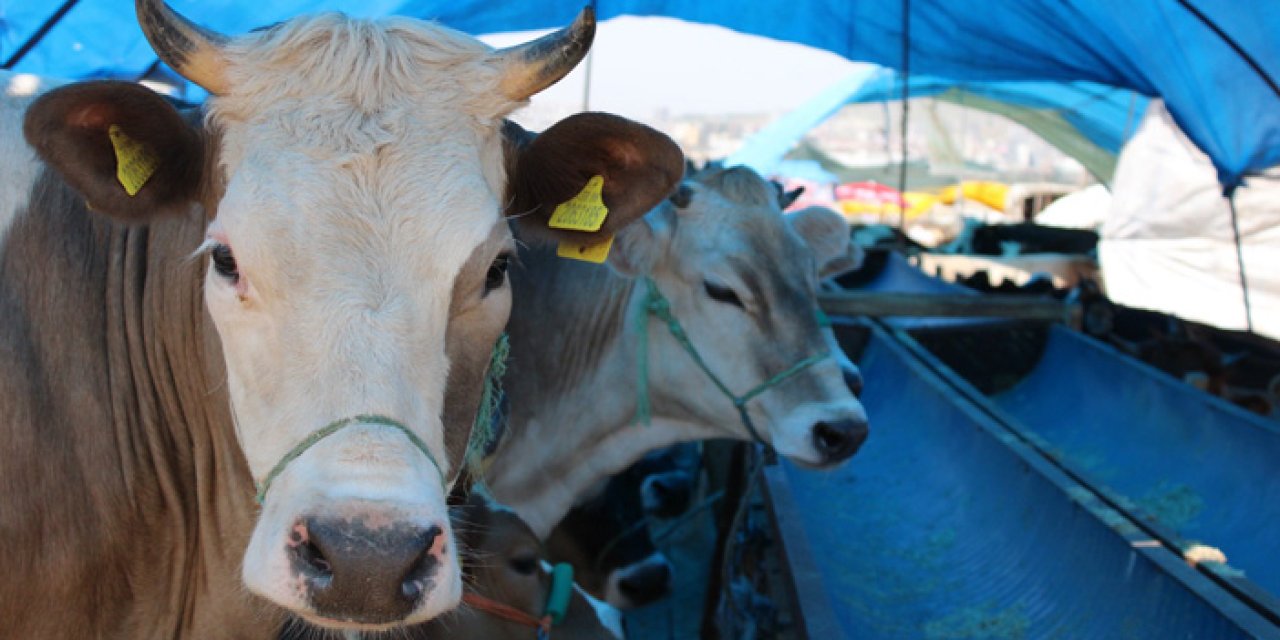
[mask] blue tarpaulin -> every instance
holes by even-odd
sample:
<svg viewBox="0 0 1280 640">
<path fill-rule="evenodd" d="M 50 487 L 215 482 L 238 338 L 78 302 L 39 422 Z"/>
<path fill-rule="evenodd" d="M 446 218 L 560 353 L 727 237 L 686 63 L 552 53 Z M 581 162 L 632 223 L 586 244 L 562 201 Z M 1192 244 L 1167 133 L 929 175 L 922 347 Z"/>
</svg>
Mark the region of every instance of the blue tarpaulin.
<svg viewBox="0 0 1280 640">
<path fill-rule="evenodd" d="M 1280 163 L 1280 100 L 1275 81 L 1280 69 L 1280 3 L 1219 0 L 974 0 L 965 3 L 940 0 L 793 0 L 744 3 L 721 0 L 603 0 L 597 3 L 601 19 L 624 15 L 668 16 L 819 47 L 853 59 L 901 69 L 903 60 L 904 7 L 909 6 L 909 64 L 912 73 L 966 81 L 1090 82 L 1163 98 L 1182 130 L 1213 159 L 1224 186 L 1233 187 L 1247 174 Z M 155 62 L 134 21 L 131 3 L 121 0 L 5 0 L 0 6 L 0 58 L 7 62 L 63 8 L 71 7 L 12 68 L 19 71 L 70 78 L 142 76 Z M 269 3 L 240 0 L 174 0 L 173 6 L 204 25 L 233 34 L 303 12 L 334 9 L 362 16 L 397 14 L 434 19 L 467 32 L 480 33 L 546 28 L 566 24 L 583 4 L 582 0 L 548 0 L 538 3 L 467 0 L 276 0 Z"/>
</svg>

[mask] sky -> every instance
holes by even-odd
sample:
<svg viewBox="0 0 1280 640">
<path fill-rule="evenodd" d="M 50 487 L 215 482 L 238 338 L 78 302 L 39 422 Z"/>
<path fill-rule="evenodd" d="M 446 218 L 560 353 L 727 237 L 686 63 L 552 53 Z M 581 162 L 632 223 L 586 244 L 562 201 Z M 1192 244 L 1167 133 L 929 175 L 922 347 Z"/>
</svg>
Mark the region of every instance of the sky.
<svg viewBox="0 0 1280 640">
<path fill-rule="evenodd" d="M 642 120 L 662 108 L 674 115 L 763 113 L 789 111 L 862 66 L 832 53 L 805 46 L 742 34 L 720 27 L 695 24 L 667 18 L 620 17 L 599 24 L 591 55 L 592 81 L 590 109 L 607 111 Z M 582 106 L 585 62 L 566 79 L 534 98 L 534 104 Z M 508 46 L 536 37 L 541 31 L 515 34 L 496 34 L 481 38 L 493 46 Z"/>
</svg>

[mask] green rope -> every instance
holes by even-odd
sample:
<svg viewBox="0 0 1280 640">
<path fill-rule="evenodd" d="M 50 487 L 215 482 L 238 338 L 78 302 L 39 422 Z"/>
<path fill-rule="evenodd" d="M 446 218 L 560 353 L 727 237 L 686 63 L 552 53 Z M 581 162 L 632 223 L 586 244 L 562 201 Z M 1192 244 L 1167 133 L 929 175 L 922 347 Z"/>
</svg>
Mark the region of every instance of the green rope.
<svg viewBox="0 0 1280 640">
<path fill-rule="evenodd" d="M 651 409 L 649 389 L 649 341 L 648 318 L 653 295 L 649 293 L 644 303 L 638 306 L 636 324 L 638 332 L 638 358 L 637 405 L 635 421 L 647 427 L 651 424 Z"/>
<path fill-rule="evenodd" d="M 745 405 L 752 399 L 815 364 L 829 358 L 830 354 L 815 355 L 800 361 L 788 369 L 774 376 L 740 396 L 734 394 L 722 380 L 711 369 L 671 310 L 670 302 L 659 290 L 656 282 L 650 277 L 645 277 L 643 281 L 647 289 L 645 302 L 638 314 L 639 369 L 640 377 L 636 387 L 638 391 L 636 420 L 642 424 L 650 424 L 651 410 L 648 383 L 648 315 L 652 315 L 665 323 L 669 332 L 713 383 L 733 404 L 738 411 L 741 420 L 753 439 L 768 448 L 768 444 L 757 431 Z"/>
<path fill-rule="evenodd" d="M 464 457 L 464 463 L 476 482 L 482 483 L 481 476 L 482 460 L 495 435 L 493 416 L 498 410 L 502 395 L 502 379 L 506 372 L 510 346 L 508 334 L 503 333 L 495 344 L 491 354 L 482 395 Z"/>
<path fill-rule="evenodd" d="M 363 414 L 337 420 L 312 433 L 292 449 L 272 468 L 262 483 L 258 484 L 255 499 L 259 505 L 263 505 L 266 494 L 274 480 L 283 472 L 287 465 L 299 457 L 310 448 L 325 438 L 342 429 L 355 424 L 388 426 L 400 430 L 432 463 L 440 473 L 442 486 L 448 486 L 442 469 L 424 442 L 404 424 L 386 416 L 367 414 Z"/>
<path fill-rule="evenodd" d="M 493 437 L 492 417 L 501 398 L 501 380 L 506 371 L 506 362 L 509 351 L 509 339 L 505 333 L 500 336 L 492 351 L 481 399 L 463 460 L 473 472 L 477 471 L 480 458 Z M 440 474 L 442 486 L 447 489 L 448 483 L 442 468 L 427 447 L 426 443 L 401 422 L 385 416 L 369 414 L 362 414 L 334 421 L 323 428 L 312 433 L 287 453 L 269 472 L 263 482 L 257 485 L 256 502 L 261 505 L 270 486 L 289 464 L 318 442 L 344 428 L 355 424 L 380 425 L 398 429 L 430 460 Z"/>
</svg>

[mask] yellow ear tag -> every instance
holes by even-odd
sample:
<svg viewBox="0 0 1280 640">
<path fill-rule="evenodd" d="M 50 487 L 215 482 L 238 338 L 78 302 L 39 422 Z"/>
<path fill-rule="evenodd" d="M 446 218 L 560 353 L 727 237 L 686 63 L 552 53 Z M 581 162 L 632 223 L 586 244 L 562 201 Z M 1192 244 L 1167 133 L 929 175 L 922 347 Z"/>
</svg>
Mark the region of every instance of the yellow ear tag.
<svg viewBox="0 0 1280 640">
<path fill-rule="evenodd" d="M 600 229 L 608 214 L 608 209 L 602 201 L 603 176 L 597 175 L 591 178 L 581 192 L 573 198 L 557 206 L 548 223 L 551 228 L 588 232 L 594 232 Z"/>
<path fill-rule="evenodd" d="M 570 241 L 562 241 L 557 247 L 557 256 L 564 258 L 574 259 L 599 264 L 606 260 L 615 237 L 611 235 L 604 240 L 591 244 L 587 244 Z"/>
<path fill-rule="evenodd" d="M 117 158 L 117 179 L 130 197 L 134 197 L 158 169 L 158 160 L 145 145 L 127 136 L 119 126 L 112 124 L 107 130 Z"/>
</svg>

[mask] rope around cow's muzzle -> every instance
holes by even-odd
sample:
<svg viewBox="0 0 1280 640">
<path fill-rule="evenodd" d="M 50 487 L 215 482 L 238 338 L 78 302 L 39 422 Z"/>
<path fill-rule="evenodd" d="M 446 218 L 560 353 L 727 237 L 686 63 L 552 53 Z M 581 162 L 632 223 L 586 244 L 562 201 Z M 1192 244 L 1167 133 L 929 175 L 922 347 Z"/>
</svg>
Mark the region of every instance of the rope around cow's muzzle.
<svg viewBox="0 0 1280 640">
<path fill-rule="evenodd" d="M 670 302 L 661 292 L 653 278 L 646 276 L 642 280 L 646 288 L 646 299 L 638 311 L 639 351 L 638 364 L 639 368 L 638 395 L 636 421 L 647 426 L 651 420 L 651 410 L 648 384 L 648 334 L 648 316 L 652 315 L 665 323 L 669 332 L 713 383 L 721 393 L 730 399 L 747 431 L 754 441 L 765 447 L 766 451 L 772 451 L 772 446 L 763 439 L 755 427 L 746 406 L 749 401 L 813 365 L 830 357 L 829 353 L 810 356 L 741 395 L 735 395 L 721 379 L 714 373 L 693 344 L 687 333 L 672 312 Z"/>
<path fill-rule="evenodd" d="M 282 457 L 257 487 L 255 500 L 260 506 L 264 503 L 266 494 L 271 485 L 287 466 L 320 441 L 346 427 L 358 424 L 387 426 L 400 430 L 418 450 L 422 452 L 437 470 L 440 476 L 442 487 L 447 493 L 449 485 L 443 469 L 422 439 L 410 430 L 404 423 L 386 416 L 375 414 L 362 414 L 337 420 L 312 433 Z M 509 351 L 508 335 L 504 333 L 499 338 L 492 350 L 481 399 L 472 427 L 464 457 L 464 464 L 472 464 L 477 451 L 482 451 L 488 439 L 492 437 L 492 418 L 501 390 L 500 385 Z"/>
<path fill-rule="evenodd" d="M 257 487 L 255 499 L 260 506 L 264 503 L 266 494 L 274 480 L 283 472 L 287 465 L 295 460 L 310 448 L 325 438 L 347 427 L 354 425 L 377 425 L 395 428 L 402 432 L 416 448 L 420 450 L 431 462 L 440 474 L 442 486 L 447 487 L 446 479 L 443 471 L 424 441 L 401 422 L 385 416 L 374 414 L 361 414 L 337 420 L 312 433 L 285 454 Z"/>
</svg>

